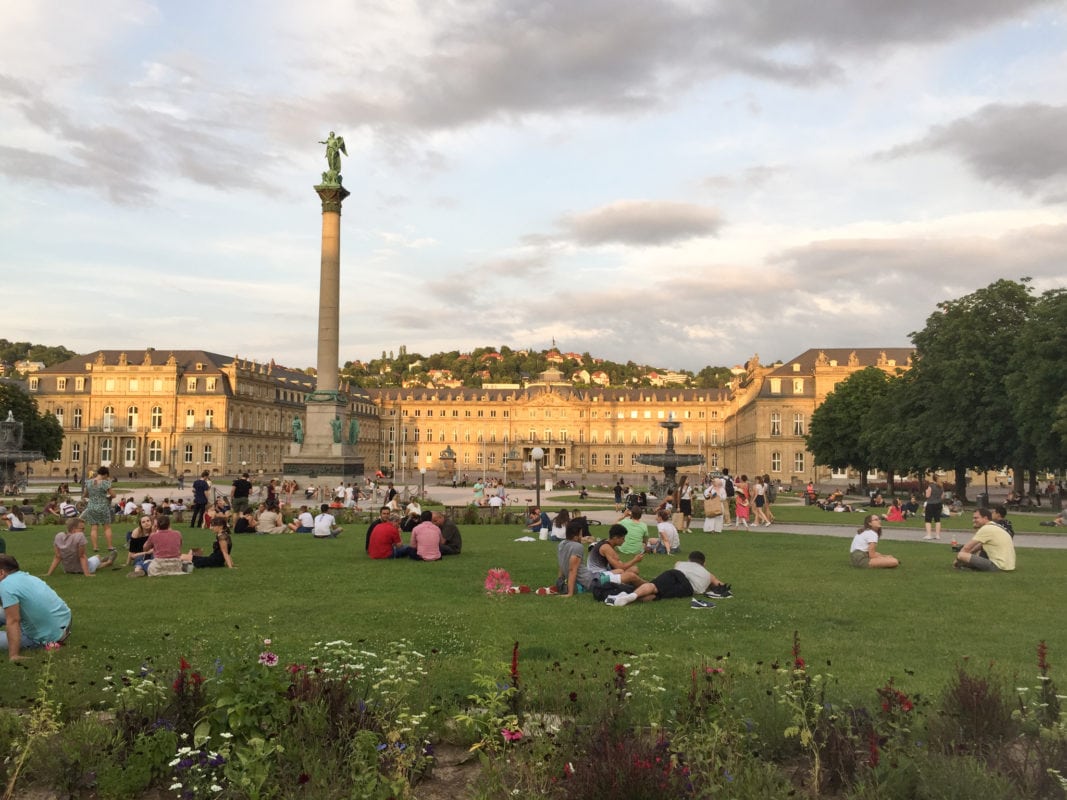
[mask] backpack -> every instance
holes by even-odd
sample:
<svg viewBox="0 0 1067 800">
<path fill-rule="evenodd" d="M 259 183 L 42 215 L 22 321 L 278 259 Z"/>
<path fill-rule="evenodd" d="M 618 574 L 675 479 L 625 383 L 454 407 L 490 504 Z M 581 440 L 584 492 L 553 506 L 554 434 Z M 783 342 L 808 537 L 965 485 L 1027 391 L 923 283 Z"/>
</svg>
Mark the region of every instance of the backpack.
<svg viewBox="0 0 1067 800">
<path fill-rule="evenodd" d="M 725 484 L 726 496 L 729 498 L 735 496 L 735 488 L 734 483 L 731 477 L 727 476 L 725 478 Z"/>
<path fill-rule="evenodd" d="M 612 583 L 602 584 L 598 581 L 594 581 L 591 591 L 594 598 L 597 602 L 603 602 L 607 597 L 622 593 L 632 592 L 635 588 L 627 584 L 622 584 Z"/>
</svg>

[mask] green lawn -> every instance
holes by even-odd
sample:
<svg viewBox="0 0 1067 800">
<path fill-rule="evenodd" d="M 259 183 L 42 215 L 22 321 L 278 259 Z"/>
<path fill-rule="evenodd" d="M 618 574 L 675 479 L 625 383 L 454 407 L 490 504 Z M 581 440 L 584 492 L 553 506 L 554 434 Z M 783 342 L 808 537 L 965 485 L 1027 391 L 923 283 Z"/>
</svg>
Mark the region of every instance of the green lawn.
<svg viewBox="0 0 1067 800">
<path fill-rule="evenodd" d="M 733 585 L 736 597 L 709 611 L 691 610 L 683 600 L 610 608 L 586 596 L 570 599 L 524 595 L 487 599 L 482 587 L 488 568 L 506 567 L 515 582 L 537 587 L 554 582 L 555 545 L 542 542 L 516 543 L 517 527 L 468 526 L 463 529 L 465 554 L 439 563 L 370 562 L 363 553 L 364 528 L 351 526 L 339 540 L 315 541 L 306 536 L 236 536 L 234 552 L 238 570 L 205 570 L 183 577 L 130 580 L 123 571 L 106 571 L 91 579 L 59 574 L 48 580 L 74 610 L 72 639 L 55 660 L 59 696 L 76 707 L 94 701 L 106 670 L 136 668 L 147 658 L 169 666 L 181 655 L 206 666 L 243 639 L 268 635 L 283 661 L 300 661 L 312 642 L 342 638 L 375 646 L 404 637 L 434 657 L 432 682 L 442 697 L 466 696 L 476 660 L 507 661 L 514 641 L 520 642 L 524 670 L 533 675 L 587 668 L 626 653 L 657 653 L 657 664 L 669 682 L 685 681 L 693 663 L 727 654 L 740 669 L 788 657 L 794 630 L 799 630 L 807 663 L 836 676 L 843 696 L 870 692 L 892 675 L 912 691 L 933 692 L 944 684 L 954 664 L 964 656 L 981 665 L 993 662 L 1032 685 L 1035 645 L 1047 640 L 1052 664 L 1062 664 L 1067 651 L 1063 581 L 1067 551 L 1021 551 L 1016 574 L 980 575 L 952 571 L 949 547 L 915 542 L 888 542 L 884 549 L 902 559 L 902 569 L 886 572 L 853 570 L 847 563 L 847 539 L 755 532 L 683 535 L 683 548 L 705 550 L 711 570 Z M 39 653 L 18 665 L 0 660 L 0 705 L 22 705 L 31 693 L 44 656 Z M 31 572 L 42 575 L 49 563 L 53 527 L 6 534 L 7 548 Z M 641 571 L 649 577 L 670 566 L 675 557 L 647 557 Z M 208 545 L 208 532 L 186 533 L 186 544 Z M 776 506 L 782 520 L 811 510 Z"/>
</svg>

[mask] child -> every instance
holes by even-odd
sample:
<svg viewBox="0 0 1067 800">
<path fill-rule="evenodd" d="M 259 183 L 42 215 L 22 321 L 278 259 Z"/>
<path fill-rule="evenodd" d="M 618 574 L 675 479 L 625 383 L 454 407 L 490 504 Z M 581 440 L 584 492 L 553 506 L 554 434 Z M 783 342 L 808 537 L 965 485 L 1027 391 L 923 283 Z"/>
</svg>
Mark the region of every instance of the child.
<svg viewBox="0 0 1067 800">
<path fill-rule="evenodd" d="M 739 526 L 749 530 L 750 506 L 746 493 L 737 490 L 735 497 L 736 505 L 736 517 Z"/>
</svg>

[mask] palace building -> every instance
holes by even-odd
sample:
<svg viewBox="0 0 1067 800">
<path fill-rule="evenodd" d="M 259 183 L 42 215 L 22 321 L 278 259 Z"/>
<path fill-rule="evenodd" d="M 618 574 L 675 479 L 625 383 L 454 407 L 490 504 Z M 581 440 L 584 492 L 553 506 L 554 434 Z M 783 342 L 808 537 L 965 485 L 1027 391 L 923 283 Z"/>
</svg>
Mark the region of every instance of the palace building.
<svg viewBox="0 0 1067 800">
<path fill-rule="evenodd" d="M 199 350 L 149 350 L 99 350 L 38 371 L 28 378 L 28 391 L 37 401 L 40 412 L 54 414 L 65 431 L 62 456 L 50 468 L 50 475 L 84 475 L 102 464 L 110 467 L 114 475 L 156 473 L 167 476 L 198 475 L 205 469 L 215 474 L 234 474 L 244 471 L 278 475 L 292 439 L 294 417 L 304 422 L 304 396 L 314 389 L 314 378 L 300 371 Z M 351 409 L 360 419 L 360 444 L 377 455 L 377 410 L 364 392 L 349 392 Z"/>
<path fill-rule="evenodd" d="M 858 370 L 873 365 L 892 374 L 910 367 L 911 348 L 810 349 L 787 362 L 764 366 L 755 355 L 729 389 L 697 389 L 669 386 L 646 388 L 575 386 L 553 368 L 524 386 L 502 386 L 494 388 L 420 387 L 369 389 L 346 387 L 351 411 L 359 419 L 358 453 L 369 471 L 392 471 L 398 480 L 415 482 L 423 469 L 437 480 L 488 475 L 521 482 L 537 447 L 544 451 L 543 469 L 549 474 L 590 483 L 642 482 L 659 471 L 636 462 L 639 454 L 664 452 L 667 431 L 659 424 L 670 419 L 681 423 L 674 436 L 677 453 L 704 456 L 704 471 L 730 467 L 733 473 L 766 473 L 785 484 L 850 480 L 853 476 L 814 465 L 804 441 L 811 414 L 836 384 Z M 51 475 L 81 474 L 107 463 L 114 473 L 198 474 L 203 468 L 222 475 L 248 471 L 278 476 L 292 437 L 293 418 L 304 420 L 304 397 L 314 389 L 314 379 L 301 371 L 196 350 L 97 351 L 39 371 L 29 377 L 29 388 L 41 411 L 54 414 L 65 430 L 63 454 L 50 468 Z"/>
</svg>

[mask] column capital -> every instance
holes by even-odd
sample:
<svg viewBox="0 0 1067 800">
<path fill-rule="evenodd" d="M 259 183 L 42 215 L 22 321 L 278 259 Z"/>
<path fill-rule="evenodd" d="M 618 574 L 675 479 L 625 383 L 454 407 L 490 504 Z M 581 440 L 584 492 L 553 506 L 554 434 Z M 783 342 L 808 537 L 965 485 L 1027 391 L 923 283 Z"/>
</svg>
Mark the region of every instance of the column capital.
<svg viewBox="0 0 1067 800">
<path fill-rule="evenodd" d="M 321 200 L 323 213 L 332 212 L 340 214 L 342 202 L 349 196 L 350 192 L 339 184 L 322 183 L 314 187 Z"/>
</svg>

